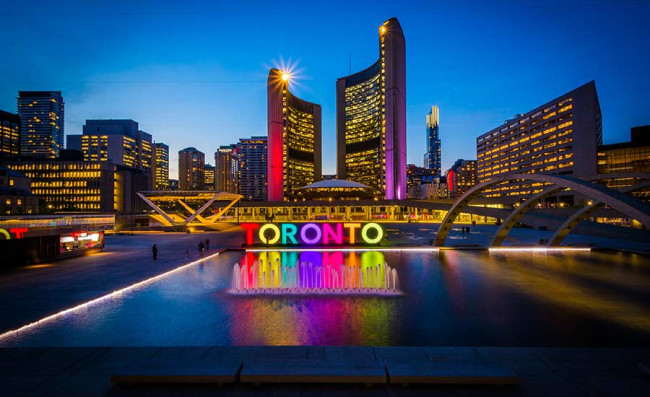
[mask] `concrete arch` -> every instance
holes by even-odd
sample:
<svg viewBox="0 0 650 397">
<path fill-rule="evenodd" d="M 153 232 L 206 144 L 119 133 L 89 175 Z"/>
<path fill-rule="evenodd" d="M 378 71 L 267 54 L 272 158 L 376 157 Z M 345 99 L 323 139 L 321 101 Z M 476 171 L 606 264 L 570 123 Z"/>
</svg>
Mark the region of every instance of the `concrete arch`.
<svg viewBox="0 0 650 397">
<path fill-rule="evenodd" d="M 530 181 L 551 183 L 562 189 L 567 188 L 604 203 L 624 214 L 642 223 L 645 227 L 650 228 L 650 205 L 633 197 L 597 184 L 570 176 L 562 175 L 536 174 L 510 174 L 498 176 L 476 185 L 459 198 L 451 207 L 440 226 L 433 245 L 438 247 L 443 245 L 454 221 L 466 206 L 486 188 L 499 183 L 518 181 Z"/>
<path fill-rule="evenodd" d="M 541 192 L 528 199 L 520 206 L 513 210 L 503 222 L 500 226 L 492 240 L 491 246 L 500 246 L 507 236 L 509 232 L 529 210 L 533 209 L 537 204 L 553 194 L 565 189 L 564 187 L 555 185 L 548 187 Z"/>
<path fill-rule="evenodd" d="M 603 203 L 599 201 L 594 201 L 591 205 L 585 206 L 577 211 L 560 225 L 549 240 L 547 245 L 552 246 L 559 246 L 569 233 L 582 221 L 602 205 Z M 621 192 L 627 193 L 645 189 L 646 188 L 650 187 L 650 180 L 647 180 L 621 190 Z"/>
</svg>

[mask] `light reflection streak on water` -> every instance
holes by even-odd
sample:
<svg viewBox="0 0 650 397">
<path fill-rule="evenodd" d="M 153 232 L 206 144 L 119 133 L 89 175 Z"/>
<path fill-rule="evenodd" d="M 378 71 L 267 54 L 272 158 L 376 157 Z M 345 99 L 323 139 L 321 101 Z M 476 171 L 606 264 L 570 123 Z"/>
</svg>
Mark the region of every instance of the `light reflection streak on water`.
<svg viewBox="0 0 650 397">
<path fill-rule="evenodd" d="M 565 263 L 565 257 L 561 260 L 553 255 L 530 253 L 490 254 L 488 263 L 481 267 L 485 273 L 505 287 L 516 289 L 520 292 L 535 297 L 536 299 L 574 310 L 650 334 L 650 308 L 629 302 L 585 284 L 569 280 L 560 273 L 562 264 Z M 455 266 L 462 266 L 461 261 L 464 255 L 446 255 L 450 265 Z M 589 278 L 600 277 L 593 273 L 593 269 L 582 269 L 579 275 Z M 539 256 L 545 256 L 544 261 L 539 261 Z M 577 273 L 574 267 L 573 274 Z"/>
</svg>

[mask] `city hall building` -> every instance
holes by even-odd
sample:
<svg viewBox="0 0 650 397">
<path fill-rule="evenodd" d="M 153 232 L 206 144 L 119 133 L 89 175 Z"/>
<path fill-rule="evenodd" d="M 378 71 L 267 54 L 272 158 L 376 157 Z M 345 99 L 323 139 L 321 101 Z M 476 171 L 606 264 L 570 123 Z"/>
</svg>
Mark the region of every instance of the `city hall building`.
<svg viewBox="0 0 650 397">
<path fill-rule="evenodd" d="M 291 76 L 286 72 L 274 68 L 269 71 L 267 84 L 268 110 L 268 201 L 275 201 L 287 200 L 296 198 L 301 187 L 311 184 L 321 179 L 322 144 L 321 139 L 321 106 L 301 99 L 289 92 L 289 83 Z"/>
<path fill-rule="evenodd" d="M 389 200 L 406 198 L 407 192 L 406 161 L 406 98 L 405 39 L 400 25 L 396 18 L 391 18 L 379 27 L 379 60 L 365 70 L 337 79 L 337 177 L 367 185 L 375 190 L 379 198 Z"/>
<path fill-rule="evenodd" d="M 596 175 L 598 146 L 602 144 L 602 130 L 601 113 L 595 83 L 591 81 L 524 114 L 520 114 L 477 138 L 477 174 L 479 183 L 504 174 L 523 173 L 541 173 L 569 175 L 581 178 Z M 540 182 L 534 183 L 504 183 L 485 190 L 485 197 L 511 198 L 513 202 L 542 191 L 544 184 Z"/>
</svg>

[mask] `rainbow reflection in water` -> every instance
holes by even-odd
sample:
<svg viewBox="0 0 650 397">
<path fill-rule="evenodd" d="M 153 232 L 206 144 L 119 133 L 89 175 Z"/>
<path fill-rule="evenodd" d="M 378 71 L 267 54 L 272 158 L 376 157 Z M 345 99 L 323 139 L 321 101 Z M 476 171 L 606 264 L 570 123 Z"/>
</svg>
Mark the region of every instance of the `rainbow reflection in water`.
<svg viewBox="0 0 650 397">
<path fill-rule="evenodd" d="M 386 263 L 384 253 L 377 251 L 368 251 L 361 254 L 351 252 L 346 256 L 341 252 L 329 252 L 307 251 L 303 252 L 283 251 L 265 251 L 257 254 L 247 251 L 241 262 L 234 264 L 231 293 L 240 294 L 349 294 L 372 295 L 400 295 L 397 271 Z"/>
</svg>

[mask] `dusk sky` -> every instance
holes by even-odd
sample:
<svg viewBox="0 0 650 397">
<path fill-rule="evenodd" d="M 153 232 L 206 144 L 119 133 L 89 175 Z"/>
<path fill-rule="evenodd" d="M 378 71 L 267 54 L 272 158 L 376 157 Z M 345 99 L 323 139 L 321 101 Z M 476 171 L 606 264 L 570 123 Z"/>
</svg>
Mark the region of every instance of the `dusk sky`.
<svg viewBox="0 0 650 397">
<path fill-rule="evenodd" d="M 342 2 L 150 1 L 4 1 L 0 16 L 0 110 L 16 112 L 17 90 L 62 90 L 66 105 L 65 134 L 79 134 L 86 118 L 129 118 L 140 122 L 140 128 L 170 146 L 170 177 L 177 177 L 177 151 L 191 145 L 206 153 L 206 162 L 214 163 L 214 152 L 219 146 L 237 142 L 239 138 L 266 134 L 266 79 L 269 67 L 285 64 L 297 65 L 298 79 L 291 89 L 298 97 L 323 105 L 323 173 L 334 174 L 336 167 L 336 79 L 350 73 L 360 71 L 378 60 L 378 26 L 389 17 L 397 17 L 406 37 L 408 162 L 421 166 L 425 140 L 425 116 L 433 104 L 440 106 L 443 170 L 459 158 L 476 158 L 475 138 L 517 113 L 525 112 L 594 79 L 601 104 L 605 144 L 629 140 L 629 127 L 650 124 L 650 1 L 396 1 Z"/>
</svg>

